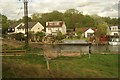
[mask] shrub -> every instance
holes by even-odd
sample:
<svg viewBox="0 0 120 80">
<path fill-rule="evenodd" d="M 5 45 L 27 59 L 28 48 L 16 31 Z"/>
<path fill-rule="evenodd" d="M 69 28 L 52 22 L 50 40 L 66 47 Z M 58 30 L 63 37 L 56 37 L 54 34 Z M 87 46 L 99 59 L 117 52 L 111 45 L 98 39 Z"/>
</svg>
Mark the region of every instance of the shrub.
<svg viewBox="0 0 120 80">
<path fill-rule="evenodd" d="M 61 40 L 65 38 L 65 34 L 64 36 L 60 31 L 57 33 L 56 39 L 59 40 Z"/>
<path fill-rule="evenodd" d="M 38 32 L 35 34 L 38 41 L 42 41 L 42 39 L 45 35 L 46 34 L 42 32 Z"/>
<path fill-rule="evenodd" d="M 15 35 L 15 39 L 20 41 L 25 40 L 25 37 L 23 33 L 18 33 L 16 34 Z"/>
</svg>

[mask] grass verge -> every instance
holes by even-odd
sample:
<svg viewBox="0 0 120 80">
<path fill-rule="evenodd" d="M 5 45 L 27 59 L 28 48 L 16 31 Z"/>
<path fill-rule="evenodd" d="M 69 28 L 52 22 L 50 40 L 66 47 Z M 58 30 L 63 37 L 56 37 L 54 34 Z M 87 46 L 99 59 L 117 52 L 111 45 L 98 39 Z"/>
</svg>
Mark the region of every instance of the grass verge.
<svg viewBox="0 0 120 80">
<path fill-rule="evenodd" d="M 51 74 L 52 74 L 54 78 L 117 78 L 118 76 L 118 54 L 109 54 L 105 55 L 101 54 L 92 54 L 90 60 L 88 56 L 89 55 L 87 55 L 80 57 L 60 57 L 56 59 L 52 60 L 50 60 L 50 68 Z M 3 78 L 50 78 L 51 76 L 47 70 L 46 65 L 45 58 L 44 60 L 43 56 L 38 55 L 34 54 L 27 54 L 23 56 L 7 57 L 3 57 L 3 63 L 2 61 L 3 69 Z"/>
</svg>

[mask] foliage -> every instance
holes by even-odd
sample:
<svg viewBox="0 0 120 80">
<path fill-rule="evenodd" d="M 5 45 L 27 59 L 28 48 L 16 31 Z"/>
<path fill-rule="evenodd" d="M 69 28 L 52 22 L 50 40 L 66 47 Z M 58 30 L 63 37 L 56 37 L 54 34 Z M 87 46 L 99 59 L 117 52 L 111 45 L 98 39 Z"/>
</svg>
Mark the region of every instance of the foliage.
<svg viewBox="0 0 120 80">
<path fill-rule="evenodd" d="M 57 33 L 56 39 L 59 40 L 61 40 L 65 38 L 65 34 L 64 36 L 59 30 Z"/>
<path fill-rule="evenodd" d="M 117 21 L 120 21 L 116 18 L 104 17 L 102 17 L 106 23 L 108 23 L 109 26 L 117 26 L 119 22 Z"/>
<path fill-rule="evenodd" d="M 9 26 L 7 17 L 5 15 L 1 15 L 0 13 L 0 19 L 2 19 L 2 34 L 6 34 Z"/>
<path fill-rule="evenodd" d="M 67 29 L 83 28 L 84 27 L 97 27 L 105 23 L 106 25 L 106 22 L 108 26 L 118 25 L 118 19 L 116 18 L 105 17 L 101 17 L 95 14 L 91 15 L 83 15 L 83 13 L 78 11 L 79 10 L 73 9 L 69 9 L 67 10 L 63 13 L 56 10 L 48 13 L 36 13 L 32 14 L 31 18 L 29 17 L 28 16 L 28 21 L 39 22 L 44 26 L 46 26 L 45 22 L 46 23 L 48 21 L 64 21 L 67 27 Z M 6 32 L 8 26 L 8 22 L 16 22 L 18 23 L 23 22 L 24 18 L 24 16 L 21 20 L 20 18 L 18 21 L 13 20 L 15 21 L 8 20 L 10 21 L 8 21 L 6 16 L 3 16 L 3 33 L 5 33 L 5 30 Z"/>
<path fill-rule="evenodd" d="M 75 32 L 77 33 L 77 37 L 80 38 L 81 38 L 82 34 L 82 32 L 80 31 Z"/>
<path fill-rule="evenodd" d="M 105 20 L 101 17 L 97 15 L 92 15 L 90 16 L 94 19 L 95 23 L 95 26 L 97 29 L 96 33 L 95 31 L 95 36 L 98 37 L 102 35 L 106 35 L 108 26 L 109 26 L 107 22 L 105 22 Z"/>
<path fill-rule="evenodd" d="M 29 40 L 33 40 L 34 38 L 34 32 L 30 31 L 28 33 Z"/>
<path fill-rule="evenodd" d="M 46 34 L 42 32 L 38 32 L 37 31 L 36 36 L 44 37 L 45 35 Z"/>
<path fill-rule="evenodd" d="M 20 22 L 25 22 L 26 18 L 24 17 L 21 18 L 23 19 L 19 19 L 17 22 L 19 23 Z M 32 21 L 31 17 L 28 17 L 28 22 L 31 22 Z"/>
<path fill-rule="evenodd" d="M 35 33 L 35 34 L 38 41 L 42 41 L 42 39 L 45 35 L 45 33 L 43 32 L 39 32 Z"/>
<path fill-rule="evenodd" d="M 73 9 L 69 9 L 67 10 L 66 10 L 63 16 L 63 22 L 64 20 L 66 24 L 68 29 L 72 28 L 73 30 L 75 27 L 79 27 L 80 23 L 81 22 L 79 22 L 83 15 L 77 10 Z"/>
<path fill-rule="evenodd" d="M 16 33 L 15 35 L 15 39 L 20 41 L 25 40 L 25 37 L 23 33 Z"/>
<path fill-rule="evenodd" d="M 98 24 L 97 28 L 97 32 L 96 30 L 95 35 L 99 37 L 99 36 L 104 35 L 106 35 L 107 31 L 107 29 L 108 25 L 105 23 L 103 24 Z"/>
<path fill-rule="evenodd" d="M 55 11 L 48 13 L 34 13 L 32 16 L 32 21 L 38 21 L 44 26 L 45 26 L 45 22 L 50 21 L 64 21 L 66 23 L 67 29 L 71 29 L 72 28 L 73 29 L 77 27 L 79 28 L 82 27 L 95 27 L 95 22 L 93 18 L 92 18 L 88 15 L 83 15 L 82 12 L 77 11 L 79 10 L 73 9 L 69 9 L 67 10 L 63 13 L 59 12 L 60 11 Z"/>
</svg>

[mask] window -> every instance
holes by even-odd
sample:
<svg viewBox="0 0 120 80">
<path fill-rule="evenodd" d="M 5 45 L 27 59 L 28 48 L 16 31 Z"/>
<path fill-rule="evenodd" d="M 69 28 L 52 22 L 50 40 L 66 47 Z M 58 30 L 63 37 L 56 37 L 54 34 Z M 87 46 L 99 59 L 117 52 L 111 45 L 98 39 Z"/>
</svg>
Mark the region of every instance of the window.
<svg viewBox="0 0 120 80">
<path fill-rule="evenodd" d="M 49 23 L 49 26 L 53 26 L 53 23 Z"/>
<path fill-rule="evenodd" d="M 92 37 L 93 35 L 93 33 L 87 33 L 87 37 Z"/>
<path fill-rule="evenodd" d="M 14 31 L 14 29 L 11 30 Z"/>
<path fill-rule="evenodd" d="M 115 33 L 113 34 L 116 36 L 119 34 Z"/>
</svg>

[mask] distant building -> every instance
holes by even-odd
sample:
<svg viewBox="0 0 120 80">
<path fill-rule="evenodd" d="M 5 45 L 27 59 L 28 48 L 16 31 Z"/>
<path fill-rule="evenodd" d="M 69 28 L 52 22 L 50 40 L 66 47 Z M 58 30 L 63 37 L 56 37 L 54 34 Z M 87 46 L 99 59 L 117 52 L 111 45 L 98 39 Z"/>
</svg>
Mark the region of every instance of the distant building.
<svg viewBox="0 0 120 80">
<path fill-rule="evenodd" d="M 50 22 L 46 22 L 46 34 L 49 35 L 47 34 L 57 35 L 58 30 L 59 31 L 63 34 L 66 34 L 66 27 L 65 22 L 61 21 L 48 21 Z"/>
<path fill-rule="evenodd" d="M 89 28 L 87 29 L 86 29 L 84 33 L 85 37 L 86 38 L 94 36 L 94 34 L 96 30 L 96 29 Z"/>
<path fill-rule="evenodd" d="M 15 24 L 11 25 L 8 29 L 8 34 L 18 33 L 22 33 L 25 34 L 25 24 L 23 23 L 19 23 L 21 24 Z M 44 28 L 39 22 L 28 22 L 28 31 L 31 31 L 35 33 L 37 32 L 41 32 Z"/>
<path fill-rule="evenodd" d="M 96 30 L 97 32 L 97 28 L 76 28 L 76 31 L 82 32 L 82 36 L 86 38 L 93 37 L 95 32 Z"/>
<path fill-rule="evenodd" d="M 112 26 L 108 27 L 108 35 L 113 36 L 118 36 L 119 34 L 119 32 L 120 28 L 119 30 L 118 26 Z"/>
<path fill-rule="evenodd" d="M 109 28 L 108 26 L 108 31 L 107 35 L 109 36 L 109 44 L 112 45 L 120 45 L 120 41 L 119 37 L 120 35 L 120 31 L 119 26 L 110 26 Z"/>
</svg>

